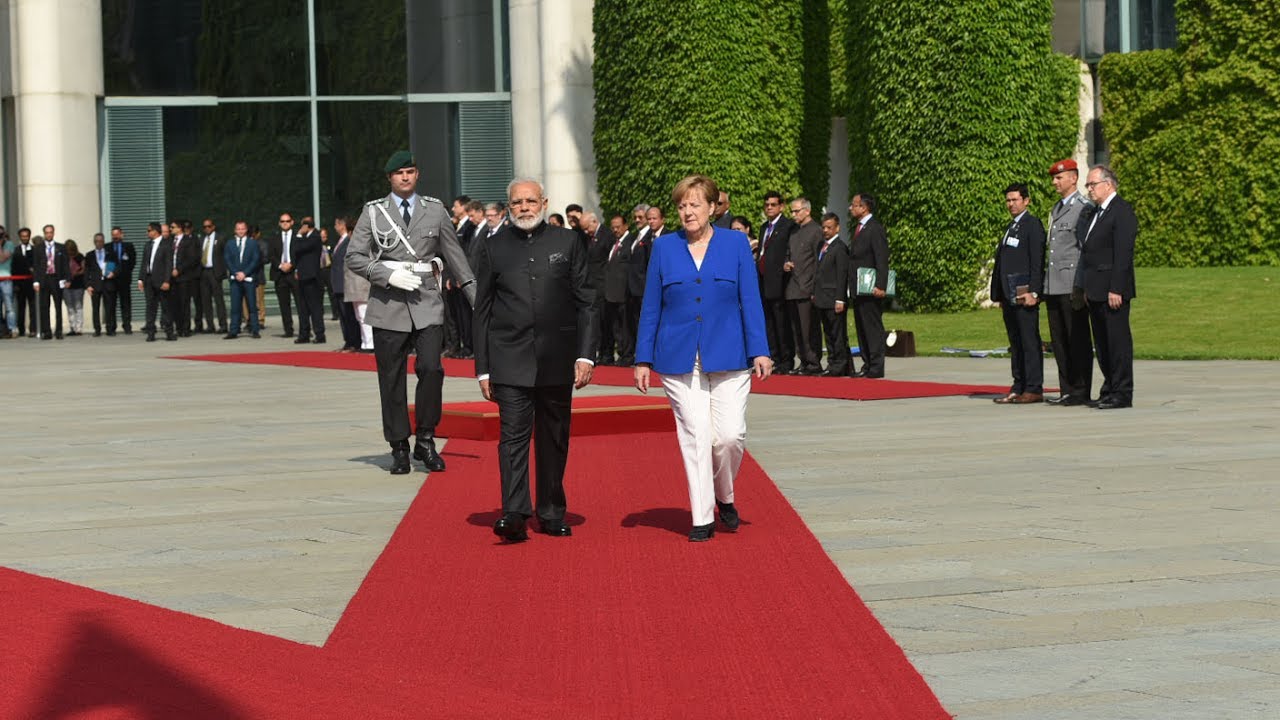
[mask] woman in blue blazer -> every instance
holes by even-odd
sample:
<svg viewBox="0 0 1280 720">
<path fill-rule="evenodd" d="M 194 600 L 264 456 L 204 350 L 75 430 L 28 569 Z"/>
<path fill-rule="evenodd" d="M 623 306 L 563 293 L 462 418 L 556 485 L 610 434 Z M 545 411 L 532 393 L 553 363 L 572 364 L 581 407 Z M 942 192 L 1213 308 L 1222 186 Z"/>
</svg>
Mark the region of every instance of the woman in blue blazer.
<svg viewBox="0 0 1280 720">
<path fill-rule="evenodd" d="M 640 392 L 648 392 L 651 369 L 658 372 L 673 410 L 689 486 L 693 528 L 688 539 L 696 543 L 713 537 L 716 506 L 725 529 L 735 531 L 740 524 L 732 490 L 745 448 L 747 400 L 752 372 L 763 381 L 773 372 L 756 272 L 747 235 L 711 225 L 710 214 L 720 194 L 717 185 L 707 176 L 692 175 L 679 182 L 671 195 L 684 229 L 654 239 L 637 334 L 635 383 Z"/>
</svg>

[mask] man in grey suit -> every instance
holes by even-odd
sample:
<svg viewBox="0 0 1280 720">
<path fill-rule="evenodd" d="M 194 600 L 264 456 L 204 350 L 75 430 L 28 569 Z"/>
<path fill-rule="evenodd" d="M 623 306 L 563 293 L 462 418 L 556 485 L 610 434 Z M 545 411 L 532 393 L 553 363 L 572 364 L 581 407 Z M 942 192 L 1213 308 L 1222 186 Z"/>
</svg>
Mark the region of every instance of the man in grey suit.
<svg viewBox="0 0 1280 720">
<path fill-rule="evenodd" d="M 1074 280 L 1080 257 L 1082 239 L 1077 232 L 1082 217 L 1088 217 L 1092 204 L 1077 190 L 1078 166 L 1074 160 L 1066 159 L 1053 164 L 1049 170 L 1054 186 L 1060 197 L 1051 210 L 1048 243 L 1048 252 L 1043 289 L 1047 310 L 1052 349 L 1057 368 L 1060 393 L 1058 398 L 1046 401 L 1051 405 L 1071 406 L 1087 404 L 1090 398 L 1093 362 L 1088 310 L 1082 294 L 1073 294 Z"/>
<path fill-rule="evenodd" d="M 412 153 L 402 150 L 393 154 L 384 168 L 392 190 L 388 196 L 366 203 L 354 229 L 346 257 L 347 268 L 371 282 L 365 322 L 374 328 L 374 348 L 380 391 L 384 437 L 392 447 L 392 474 L 407 474 L 411 469 L 408 439 L 410 432 L 407 407 L 405 363 L 410 350 L 416 354 L 416 445 L 412 455 L 423 462 L 429 472 L 443 471 L 446 465 L 435 449 L 434 430 L 440 419 L 444 371 L 440 360 L 443 341 L 444 303 L 438 274 L 446 263 L 470 305 L 475 301 L 474 277 L 464 251 L 456 239 L 454 223 L 441 200 L 416 194 L 419 172 Z"/>
<path fill-rule="evenodd" d="M 786 284 L 784 292 L 790 324 L 795 339 L 796 353 L 800 359 L 799 375 L 818 375 L 822 370 L 819 359 L 821 350 L 820 321 L 812 301 L 817 267 L 817 252 L 823 241 L 819 224 L 812 219 L 811 202 L 802 196 L 791 200 L 790 206 L 792 217 L 797 226 L 788 239 L 788 257 L 783 266 L 783 271 L 790 274 L 790 281 Z"/>
</svg>

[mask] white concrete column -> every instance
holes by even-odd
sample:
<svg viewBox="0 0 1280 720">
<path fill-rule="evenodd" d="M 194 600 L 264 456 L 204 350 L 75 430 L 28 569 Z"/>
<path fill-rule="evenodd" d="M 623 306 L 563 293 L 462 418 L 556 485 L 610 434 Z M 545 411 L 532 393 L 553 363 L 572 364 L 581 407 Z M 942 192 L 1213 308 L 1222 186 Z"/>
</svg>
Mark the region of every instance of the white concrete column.
<svg viewBox="0 0 1280 720">
<path fill-rule="evenodd" d="M 37 235 L 42 225 L 55 224 L 59 241 L 74 237 L 82 248 L 91 246 L 91 238 L 101 221 L 100 202 L 97 98 L 103 94 L 101 8 L 99 0 L 13 0 L 11 7 L 15 53 L 15 104 L 17 144 L 21 159 L 18 172 L 19 214 L 13 221 L 31 226 Z"/>
<path fill-rule="evenodd" d="M 850 227 L 848 220 L 848 208 L 851 194 L 850 181 L 849 143 L 847 121 L 845 117 L 833 117 L 829 154 L 829 165 L 830 171 L 828 196 L 825 201 L 825 211 L 837 214 L 840 218 L 842 233 L 846 233 Z M 820 221 L 821 217 L 814 217 Z"/>
<path fill-rule="evenodd" d="M 510 0 L 509 11 L 514 168 L 516 173 L 542 179 L 553 211 L 561 211 L 565 205 L 576 202 L 592 208 L 599 205 L 592 141 L 594 102 L 591 67 L 593 61 L 592 0 Z"/>
</svg>

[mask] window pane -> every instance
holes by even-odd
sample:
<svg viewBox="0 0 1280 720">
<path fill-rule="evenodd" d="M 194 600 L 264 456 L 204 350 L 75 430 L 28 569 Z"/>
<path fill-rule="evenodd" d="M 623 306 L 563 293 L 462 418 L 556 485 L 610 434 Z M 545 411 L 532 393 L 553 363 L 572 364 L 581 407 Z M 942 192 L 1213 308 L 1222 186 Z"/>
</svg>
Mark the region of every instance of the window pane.
<svg viewBox="0 0 1280 720">
<path fill-rule="evenodd" d="M 406 90 L 406 61 L 405 0 L 366 0 L 357 4 L 346 0 L 316 0 L 317 94 L 324 95 L 404 94 Z"/>
<path fill-rule="evenodd" d="M 208 95 L 231 96 L 300 95 L 307 93 L 307 33 L 305 0 L 223 0 L 200 2 L 165 0 L 102 0 L 105 88 L 107 96 L 154 95 Z"/>
<path fill-rule="evenodd" d="M 409 0 L 407 4 L 409 93 L 426 93 L 494 92 L 499 89 L 495 81 L 494 60 L 494 26 L 493 3 L 489 0 Z"/>
<path fill-rule="evenodd" d="M 410 148 L 407 106 L 402 102 L 321 102 L 318 107 L 321 212 L 326 224 L 339 214 L 357 216 L 364 202 L 387 194 L 389 189 L 383 167 L 388 157 L 397 150 Z M 422 174 L 428 173 L 431 163 L 419 161 Z"/>
</svg>

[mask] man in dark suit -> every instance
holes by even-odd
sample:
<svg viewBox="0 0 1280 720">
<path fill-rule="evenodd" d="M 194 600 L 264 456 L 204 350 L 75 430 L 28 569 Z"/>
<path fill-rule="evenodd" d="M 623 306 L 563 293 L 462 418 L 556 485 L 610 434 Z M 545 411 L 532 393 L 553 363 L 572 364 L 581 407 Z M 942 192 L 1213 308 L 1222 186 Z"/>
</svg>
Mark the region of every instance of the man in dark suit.
<svg viewBox="0 0 1280 720">
<path fill-rule="evenodd" d="M 171 255 L 170 284 L 167 296 L 170 306 L 170 316 L 179 337 L 189 337 L 191 333 L 191 301 L 197 290 L 201 269 L 199 240 L 188 233 L 189 221 L 179 220 L 172 220 L 169 224 L 171 238 L 169 243 Z"/>
<path fill-rule="evenodd" d="M 609 360 L 612 360 L 613 336 L 612 328 L 605 325 L 605 285 L 609 255 L 615 243 L 615 239 L 610 228 L 603 226 L 595 212 L 586 212 L 579 217 L 581 231 L 587 236 L 588 274 L 589 283 L 594 293 L 594 313 L 597 326 L 595 334 L 600 341 L 592 356 L 597 363 L 601 363 L 605 347 L 609 349 Z"/>
<path fill-rule="evenodd" d="M 53 225 L 47 225 L 43 227 L 44 242 L 36 247 L 32 263 L 34 278 L 34 287 L 38 299 L 40 323 L 43 339 L 63 339 L 62 322 L 63 290 L 69 285 L 70 277 L 69 259 L 63 246 L 55 241 L 55 229 Z M 57 331 L 51 333 L 51 322 L 49 306 L 52 301 L 54 308 L 52 321 Z"/>
<path fill-rule="evenodd" d="M 144 329 L 147 342 L 155 342 L 157 311 L 161 313 L 161 323 L 167 335 L 171 332 L 171 321 L 168 303 L 160 287 L 166 275 L 164 262 L 168 252 L 163 249 L 169 244 L 162 232 L 162 223 L 150 222 L 147 231 L 149 241 L 145 247 L 139 264 L 138 288 L 144 295 L 145 302 Z"/>
<path fill-rule="evenodd" d="M 847 336 L 849 265 L 848 247 L 839 237 L 840 224 L 839 215 L 828 213 L 823 216 L 822 227 L 823 241 L 818 252 L 813 304 L 819 310 L 823 333 L 826 339 L 828 366 L 821 374 L 830 377 L 843 377 L 851 374 L 852 361 Z"/>
<path fill-rule="evenodd" d="M 1129 318 L 1131 301 L 1136 295 L 1133 258 L 1138 228 L 1136 216 L 1131 205 L 1117 194 L 1117 178 L 1108 166 L 1096 165 L 1088 173 L 1086 188 L 1097 207 L 1089 219 L 1080 221 L 1085 229 L 1080 262 L 1075 286 L 1082 290 L 1088 305 L 1098 363 L 1105 378 L 1096 408 L 1111 409 L 1132 407 L 1133 390 L 1133 350 Z"/>
<path fill-rule="evenodd" d="M 992 301 L 1001 304 L 1010 349 L 1012 382 L 1008 395 L 993 400 L 999 404 L 1027 404 L 1043 402 L 1043 358 L 1039 328 L 1039 300 L 1043 285 L 1043 260 L 1046 241 L 1043 223 L 1028 211 L 1029 191 L 1025 184 L 1015 183 L 1005 189 L 1005 204 L 1012 218 L 997 247 L 989 294 Z"/>
<path fill-rule="evenodd" d="M 230 280 L 231 310 L 231 319 L 228 333 L 224 335 L 224 339 L 234 339 L 238 337 L 242 321 L 242 313 L 253 338 L 260 338 L 256 299 L 256 283 L 254 277 L 261 273 L 260 246 L 250 235 L 246 221 L 237 221 L 234 226 L 235 237 L 223 245 L 224 265 L 228 270 Z"/>
<path fill-rule="evenodd" d="M 202 224 L 203 236 L 200 241 L 201 255 L 201 268 L 197 286 L 197 295 L 195 332 L 215 333 L 214 322 L 214 311 L 216 310 L 218 325 L 217 332 L 227 334 L 227 313 L 223 291 L 223 284 L 228 276 L 224 258 L 225 240 L 218 231 L 212 219 L 205 219 Z"/>
<path fill-rule="evenodd" d="M 33 278 L 27 277 L 27 279 L 13 281 L 13 285 L 16 313 L 16 328 L 19 334 L 34 338 L 38 332 L 37 305 Z M 18 230 L 18 241 L 13 250 L 11 270 L 14 276 L 30 276 L 34 274 L 34 258 L 36 249 L 32 242 L 32 231 L 24 226 Z"/>
<path fill-rule="evenodd" d="M 274 284 L 284 332 L 280 337 L 289 338 L 294 336 L 293 302 L 298 293 L 298 285 L 295 271 L 294 244 L 297 234 L 293 227 L 294 221 L 290 213 L 281 213 L 279 217 L 280 234 L 271 240 L 269 256 L 270 266 L 270 278 Z"/>
<path fill-rule="evenodd" d="M 513 226 L 490 239 L 477 253 L 475 319 L 477 376 L 483 396 L 499 405 L 501 432 L 499 447 L 503 514 L 494 527 L 494 533 L 511 543 L 527 539 L 525 523 L 534 513 L 529 491 L 529 435 L 535 440 L 538 530 L 552 536 L 572 535 L 564 520 L 566 505 L 563 476 L 568 454 L 572 389 L 584 387 L 591 380 L 595 347 L 594 293 L 588 281 L 587 253 L 575 231 L 550 226 L 544 221 L 547 204 L 541 184 L 531 180 L 515 180 L 508 189 Z"/>
<path fill-rule="evenodd" d="M 446 331 L 452 328 L 453 336 L 449 337 L 447 331 L 445 356 L 467 360 L 473 357 L 472 310 L 461 287 L 453 268 L 446 266 L 442 272 L 445 288 L 446 317 L 449 321 L 446 326 Z M 483 223 L 483 204 L 464 195 L 454 200 L 455 211 L 461 209 L 462 218 L 457 227 L 458 244 L 470 258 L 473 242 L 483 242 L 484 237 L 476 238 Z M 458 203 L 465 199 L 460 208 Z"/>
<path fill-rule="evenodd" d="M 784 264 L 784 271 L 788 273 L 789 279 L 784 293 L 789 321 L 792 327 L 796 352 L 800 360 L 799 374 L 816 375 L 821 372 L 820 357 L 822 341 L 819 337 L 821 324 L 817 312 L 813 305 L 814 287 L 818 251 L 823 242 L 820 225 L 812 219 L 811 204 L 807 198 L 799 197 L 791 201 L 790 205 L 793 221 L 796 225 L 788 240 L 788 259 Z"/>
<path fill-rule="evenodd" d="M 726 191 L 720 189 L 718 199 L 714 209 L 716 216 L 713 224 L 717 227 L 731 228 L 732 224 L 732 213 L 730 212 L 731 202 L 729 195 Z"/>
<path fill-rule="evenodd" d="M 176 259 L 173 241 L 174 237 L 171 231 L 167 238 L 162 233 L 155 243 L 155 249 L 148 278 L 152 293 L 158 304 L 162 306 L 161 325 L 165 333 L 165 341 L 177 341 L 179 334 L 179 328 L 177 316 L 177 304 L 173 299 L 179 293 L 176 282 L 172 274 Z M 148 333 L 147 340 L 154 341 L 154 310 L 149 307 L 148 312 L 149 323 L 152 328 Z M 161 224 L 161 228 L 174 226 Z"/>
<path fill-rule="evenodd" d="M 132 243 L 126 241 L 124 231 L 117 225 L 111 229 L 112 240 L 109 248 L 116 258 L 117 263 L 115 276 L 109 280 L 113 285 L 119 309 L 118 318 L 125 334 L 128 335 L 132 333 L 131 301 L 133 280 L 136 263 L 135 249 Z M 116 313 L 108 312 L 107 336 L 113 336 L 116 331 Z"/>
<path fill-rule="evenodd" d="M 665 233 L 665 220 L 663 210 L 657 206 L 639 205 L 634 210 L 637 223 L 637 232 L 627 251 L 628 274 L 626 312 L 626 319 L 627 346 L 631 351 L 619 360 L 620 365 L 628 366 L 634 363 L 635 338 L 639 325 L 639 320 L 647 278 L 648 266 L 654 239 Z"/>
<path fill-rule="evenodd" d="M 109 335 L 113 335 L 116 323 L 115 310 L 115 278 L 119 270 L 118 263 L 113 250 L 105 246 L 105 239 L 102 233 L 95 233 L 93 239 L 94 249 L 85 255 L 85 273 L 86 287 L 91 299 L 94 336 L 99 337 L 102 332 L 102 310 L 105 303 L 106 323 Z"/>
<path fill-rule="evenodd" d="M 777 191 L 770 191 L 763 197 L 765 222 L 761 229 L 757 265 L 765 317 L 766 333 L 774 363 L 774 372 L 780 374 L 791 374 L 794 370 L 795 349 L 792 329 L 786 303 L 786 288 L 789 278 L 784 267 L 788 259 L 790 236 L 796 225 L 782 214 L 783 202 L 782 196 Z"/>
<path fill-rule="evenodd" d="M 626 301 L 629 265 L 629 246 L 635 234 L 626 226 L 626 220 L 620 213 L 611 218 L 611 235 L 615 237 L 608 251 L 606 258 L 604 285 L 602 293 L 604 314 L 601 319 L 601 341 L 597 359 L 597 364 L 612 365 L 623 365 L 622 359 L 634 358 L 634 336 L 627 333 Z"/>
<path fill-rule="evenodd" d="M 314 332 L 314 344 L 322 344 L 326 342 L 324 322 L 324 289 L 320 281 L 323 246 L 319 235 L 314 226 L 314 220 L 309 216 L 301 219 L 297 236 L 293 239 L 291 251 L 295 266 L 294 271 L 298 289 L 299 332 L 295 344 L 311 343 Z"/>
<path fill-rule="evenodd" d="M 883 299 L 886 295 L 889 259 L 889 251 L 886 232 L 882 224 L 872 216 L 876 207 L 875 198 L 868 194 L 854 194 L 850 207 L 851 217 L 856 220 L 852 236 L 850 254 L 850 270 L 851 286 L 854 290 L 853 307 L 858 344 L 863 364 L 856 376 L 871 378 L 883 378 L 885 370 L 886 339 L 882 321 Z M 871 295 L 857 295 L 857 268 L 873 267 L 877 275 Z"/>
</svg>

